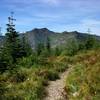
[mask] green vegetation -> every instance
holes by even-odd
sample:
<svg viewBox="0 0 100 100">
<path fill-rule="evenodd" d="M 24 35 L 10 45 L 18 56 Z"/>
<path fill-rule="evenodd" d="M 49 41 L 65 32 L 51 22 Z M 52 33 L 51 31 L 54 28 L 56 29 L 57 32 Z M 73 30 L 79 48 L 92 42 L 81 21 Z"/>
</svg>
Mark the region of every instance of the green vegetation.
<svg viewBox="0 0 100 100">
<path fill-rule="evenodd" d="M 20 58 L 24 57 L 25 55 L 25 57 L 29 55 L 31 50 L 31 49 L 27 43 L 26 44 L 24 37 L 21 42 L 20 38 L 19 40 L 19 35 L 16 31 L 15 29 L 15 25 L 12 25 L 14 24 L 9 22 L 9 24 L 7 24 L 7 32 L 5 36 L 6 40 L 5 38 L 5 42 L 2 48 L 0 48 L 0 67 L 1 65 L 0 70 L 0 72 L 4 72 L 6 70 L 13 70 L 11 69 L 15 68 L 17 60 Z M 9 19 L 11 19 L 10 17 Z"/>
<path fill-rule="evenodd" d="M 77 55 L 73 57 L 73 65 L 74 65 L 72 70 L 69 74 L 68 78 L 66 80 L 66 91 L 68 94 L 68 96 L 69 100 L 99 100 L 100 98 L 100 83 L 99 85 L 100 81 L 100 49 L 98 50 L 94 50 L 88 51 L 82 54 L 82 53 Z"/>
<path fill-rule="evenodd" d="M 95 39 L 95 37 L 87 37 L 84 41 L 80 41 L 76 39 L 70 39 L 66 46 L 65 47 L 61 46 L 62 48 L 56 46 L 55 48 L 51 48 L 51 41 L 48 36 L 46 44 L 40 43 L 39 42 L 35 50 L 33 51 L 30 47 L 25 38 L 24 36 L 21 41 L 18 34 L 15 30 L 14 25 L 10 24 L 7 24 L 7 27 L 6 40 L 4 44 L 0 49 L 0 100 L 43 100 L 43 97 L 47 96 L 46 95 L 45 86 L 49 85 L 48 84 L 49 79 L 50 80 L 55 81 L 53 80 L 59 79 L 59 73 L 63 72 L 68 69 L 69 64 L 73 65 L 72 71 L 71 71 L 66 80 L 66 85 L 65 89 L 68 95 L 69 100 L 99 100 L 100 96 L 100 83 L 99 85 L 100 77 L 100 48 L 100 41 Z"/>
<path fill-rule="evenodd" d="M 2 99 L 0 100 L 14 100 L 12 99 L 16 100 L 20 99 L 21 100 L 42 100 L 42 99 L 46 94 L 44 88 L 44 86 L 48 85 L 48 80 L 55 80 L 59 78 L 59 73 L 65 71 L 63 70 L 67 69 L 67 64 L 66 64 L 63 62 L 58 62 L 59 58 L 55 57 L 51 57 L 53 58 L 48 58 L 47 63 L 48 61 L 48 64 L 44 64 L 42 65 L 38 64 L 32 65 L 29 67 L 29 65 L 27 63 L 27 61 L 19 64 L 19 65 L 16 66 L 19 67 L 19 68 L 14 71 L 14 70 L 11 72 L 8 71 L 0 75 L 0 83 L 1 81 L 0 88 L 0 92 L 1 96 L 0 96 Z M 25 64 L 26 66 L 23 66 Z M 55 61 L 53 60 L 56 59 Z M 25 59 L 24 57 L 23 59 Z M 28 59 L 27 57 L 26 59 Z M 28 66 L 27 68 L 27 64 Z"/>
</svg>

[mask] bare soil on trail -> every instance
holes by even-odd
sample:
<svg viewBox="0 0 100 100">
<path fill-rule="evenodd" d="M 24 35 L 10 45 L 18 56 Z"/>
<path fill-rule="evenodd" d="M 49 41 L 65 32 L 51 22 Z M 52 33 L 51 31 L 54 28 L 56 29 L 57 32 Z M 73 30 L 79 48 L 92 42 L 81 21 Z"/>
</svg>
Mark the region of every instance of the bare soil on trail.
<svg viewBox="0 0 100 100">
<path fill-rule="evenodd" d="M 46 87 L 47 95 L 48 93 L 47 97 L 44 98 L 44 100 L 67 100 L 67 95 L 64 88 L 65 88 L 65 83 L 67 76 L 70 71 L 71 68 L 69 68 L 69 69 L 61 74 L 60 75 L 60 79 L 59 79 L 55 81 L 49 81 L 49 85 Z"/>
</svg>

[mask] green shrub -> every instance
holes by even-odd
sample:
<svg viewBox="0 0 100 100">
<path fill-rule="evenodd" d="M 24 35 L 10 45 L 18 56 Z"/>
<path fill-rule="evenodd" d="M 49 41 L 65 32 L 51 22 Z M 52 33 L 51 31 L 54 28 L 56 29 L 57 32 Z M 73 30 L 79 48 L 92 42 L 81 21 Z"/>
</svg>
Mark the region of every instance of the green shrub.
<svg viewBox="0 0 100 100">
<path fill-rule="evenodd" d="M 49 71 L 48 72 L 48 73 L 46 77 L 48 77 L 46 78 L 52 81 L 57 80 L 55 79 L 59 79 L 59 76 L 57 72 Z"/>
<path fill-rule="evenodd" d="M 19 82 L 24 82 L 27 78 L 27 74 L 22 72 L 16 71 L 18 72 L 16 72 L 11 76 L 9 80 L 11 81 L 9 82 L 21 83 Z"/>
<path fill-rule="evenodd" d="M 59 72 L 63 72 L 67 70 L 68 69 L 68 65 L 65 63 L 55 63 L 54 67 L 55 71 Z"/>
<path fill-rule="evenodd" d="M 59 77 L 58 72 L 54 71 L 55 70 L 51 70 L 43 69 L 45 70 L 40 70 L 35 73 L 37 75 L 45 78 L 46 79 L 54 81 L 54 80 L 59 79 Z"/>
</svg>

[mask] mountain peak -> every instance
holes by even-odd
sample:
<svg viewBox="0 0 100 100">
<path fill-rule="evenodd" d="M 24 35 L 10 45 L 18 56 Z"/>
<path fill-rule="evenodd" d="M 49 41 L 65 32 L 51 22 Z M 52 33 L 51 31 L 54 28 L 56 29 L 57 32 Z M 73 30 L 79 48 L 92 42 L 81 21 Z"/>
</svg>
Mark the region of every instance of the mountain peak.
<svg viewBox="0 0 100 100">
<path fill-rule="evenodd" d="M 49 31 L 49 29 L 45 28 L 36 28 L 31 31 Z"/>
<path fill-rule="evenodd" d="M 27 33 L 31 33 L 34 34 L 32 33 L 37 34 L 42 34 L 40 33 L 45 34 L 49 35 L 53 33 L 54 35 L 54 32 L 49 30 L 50 29 L 44 28 L 36 28 L 32 30 L 27 32 Z"/>
</svg>

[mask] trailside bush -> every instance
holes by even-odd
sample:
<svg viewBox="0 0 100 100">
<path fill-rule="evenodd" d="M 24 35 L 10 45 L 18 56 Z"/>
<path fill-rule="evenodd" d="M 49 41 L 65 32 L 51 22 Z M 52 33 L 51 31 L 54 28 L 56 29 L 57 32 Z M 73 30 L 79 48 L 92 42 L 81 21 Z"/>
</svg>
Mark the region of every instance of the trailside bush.
<svg viewBox="0 0 100 100">
<path fill-rule="evenodd" d="M 46 77 L 48 77 L 46 78 L 52 81 L 57 80 L 55 79 L 59 79 L 59 76 L 57 72 L 53 72 L 51 69 L 49 72 L 48 70 L 48 73 Z"/>
<path fill-rule="evenodd" d="M 16 71 L 10 78 L 9 81 L 14 83 L 18 83 L 23 82 L 27 79 L 27 74 L 20 71 Z"/>
</svg>

